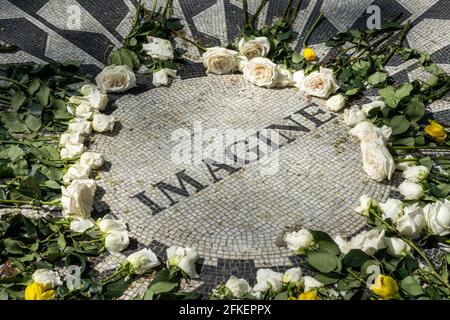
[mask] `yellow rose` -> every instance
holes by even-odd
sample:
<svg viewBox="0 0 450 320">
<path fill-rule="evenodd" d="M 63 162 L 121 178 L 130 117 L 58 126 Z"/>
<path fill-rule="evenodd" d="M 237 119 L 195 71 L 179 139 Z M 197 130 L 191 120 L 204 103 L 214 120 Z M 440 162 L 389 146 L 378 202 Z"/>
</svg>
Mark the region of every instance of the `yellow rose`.
<svg viewBox="0 0 450 320">
<path fill-rule="evenodd" d="M 26 287 L 25 292 L 25 300 L 52 300 L 54 299 L 56 294 L 55 290 L 50 290 L 44 291 L 44 286 L 38 283 L 34 282 L 32 283 Z"/>
<path fill-rule="evenodd" d="M 310 290 L 303 293 L 298 296 L 298 300 L 320 300 L 320 298 L 317 294 L 316 290 Z"/>
<path fill-rule="evenodd" d="M 370 288 L 370 290 L 378 296 L 384 299 L 391 299 L 395 297 L 398 293 L 398 287 L 397 283 L 395 279 L 389 276 L 379 274 L 374 283 Z"/>
<path fill-rule="evenodd" d="M 446 140 L 447 136 L 445 129 L 442 125 L 437 122 L 433 120 L 429 120 L 429 124 L 425 129 L 425 133 L 429 136 L 438 141 L 442 141 Z"/>
<path fill-rule="evenodd" d="M 317 60 L 317 57 L 313 49 L 309 48 L 305 48 L 303 53 L 305 60 L 309 61 L 313 61 Z"/>
</svg>

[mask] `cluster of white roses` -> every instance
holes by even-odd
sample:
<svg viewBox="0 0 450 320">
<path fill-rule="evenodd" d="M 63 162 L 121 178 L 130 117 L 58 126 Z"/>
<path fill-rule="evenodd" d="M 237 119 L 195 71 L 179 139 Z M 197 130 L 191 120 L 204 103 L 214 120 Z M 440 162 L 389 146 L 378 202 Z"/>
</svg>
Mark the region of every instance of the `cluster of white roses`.
<svg viewBox="0 0 450 320">
<path fill-rule="evenodd" d="M 427 227 L 431 234 L 442 236 L 446 236 L 450 234 L 450 202 L 446 198 L 443 202 L 438 200 L 434 203 L 430 203 L 423 207 L 416 203 L 408 205 L 397 199 L 389 198 L 385 203 L 377 203 L 377 201 L 367 196 L 362 196 L 360 200 L 361 204 L 355 211 L 363 215 L 368 215 L 369 207 L 377 207 L 381 209 L 383 219 L 390 219 L 394 224 L 398 232 L 403 236 L 410 239 L 416 239 L 421 236 L 423 229 Z M 420 166 L 410 166 L 411 170 L 404 175 L 414 179 L 422 179 L 426 175 L 424 167 Z"/>
<path fill-rule="evenodd" d="M 174 48 L 169 40 L 150 36 L 147 36 L 148 43 L 143 45 L 143 49 L 147 54 L 153 58 L 165 61 L 174 59 Z M 170 84 L 171 78 L 175 78 L 177 74 L 177 71 L 172 69 L 167 68 L 163 68 L 154 72 L 153 73 L 153 85 L 158 86 L 164 85 L 166 86 Z"/>
<path fill-rule="evenodd" d="M 72 218 L 70 229 L 76 232 L 83 233 L 97 225 L 99 229 L 104 235 L 106 249 L 111 252 L 120 252 L 129 245 L 129 238 L 126 226 L 121 220 L 114 219 L 110 214 L 95 222 L 91 219 L 91 213 L 93 209 L 94 195 L 96 191 L 96 181 L 90 178 L 92 170 L 100 169 L 104 162 L 104 156 L 99 153 L 87 151 L 83 141 L 92 131 L 101 132 L 112 131 L 115 120 L 113 116 L 104 115 L 99 112 L 104 110 L 108 102 L 108 98 L 105 92 L 115 92 L 109 86 L 113 85 L 117 89 L 122 75 L 129 74 L 125 68 L 112 66 L 106 68 L 97 77 L 98 87 L 88 83 L 80 89 L 82 96 L 72 96 L 68 102 L 68 111 L 75 116 L 74 120 L 69 124 L 67 132 L 63 133 L 60 138 L 60 153 L 62 159 L 68 159 L 79 158 L 78 162 L 70 166 L 63 177 L 63 182 L 67 185 L 61 187 L 62 195 L 61 200 L 64 216 Z M 113 74 L 108 72 L 114 70 Z"/>
<path fill-rule="evenodd" d="M 312 277 L 308 276 L 303 276 L 301 268 L 290 268 L 285 273 L 276 272 L 270 269 L 259 269 L 256 276 L 257 284 L 252 288 L 246 279 L 231 276 L 226 283 L 213 290 L 212 295 L 220 299 L 241 299 L 245 298 L 250 299 L 262 299 L 266 293 L 270 291 L 271 295 L 275 295 L 287 289 L 287 287 L 296 287 L 300 288 L 305 292 L 322 287 L 324 285 Z"/>
<path fill-rule="evenodd" d="M 68 109 L 75 117 L 68 126 L 68 130 L 60 136 L 60 155 L 62 159 L 68 159 L 79 158 L 78 162 L 70 166 L 62 178 L 66 186 L 61 187 L 62 193 L 61 201 L 63 208 L 63 215 L 83 219 L 90 217 L 93 204 L 93 199 L 96 188 L 96 184 L 94 180 L 89 178 L 92 170 L 98 169 L 103 165 L 104 159 L 103 155 L 99 153 L 86 151 L 84 144 L 84 140 L 92 131 L 103 132 L 112 130 L 114 123 L 114 117 L 101 114 L 100 111 L 104 110 L 108 101 L 107 95 L 100 91 L 95 85 L 87 84 L 82 87 L 80 91 L 83 96 L 74 96 L 69 99 Z"/>
<path fill-rule="evenodd" d="M 332 94 L 336 93 L 338 86 L 332 70 L 324 68 L 306 75 L 303 70 L 297 71 L 293 73 L 283 65 L 274 63 L 266 57 L 271 48 L 269 40 L 265 37 L 254 37 L 256 38 L 247 40 L 243 37 L 239 42 L 239 52 L 220 47 L 216 47 L 208 48 L 202 57 L 204 66 L 208 73 L 221 75 L 239 71 L 243 73 L 244 79 L 260 87 L 279 87 L 296 86 L 307 95 L 314 96 L 320 98 L 327 98 Z M 337 102 L 345 104 L 345 100 L 341 94 L 339 97 L 334 97 L 335 102 L 329 101 L 335 105 Z"/>
<path fill-rule="evenodd" d="M 363 169 L 368 176 L 375 181 L 380 182 L 386 179 L 390 179 L 395 170 L 395 162 L 386 145 L 392 133 L 392 128 L 385 125 L 380 128 L 365 119 L 371 109 L 384 106 L 384 102 L 380 101 L 376 101 L 371 103 L 363 105 L 361 110 L 356 108 L 348 109 L 344 110 L 344 122 L 351 127 L 350 134 L 357 137 L 360 141 L 360 146 L 362 154 L 363 165 Z"/>
<path fill-rule="evenodd" d="M 167 258 L 167 267 L 170 269 L 177 268 L 183 272 L 183 273 L 191 278 L 195 278 L 198 276 L 195 269 L 195 264 L 199 256 L 196 250 L 188 247 L 185 248 L 177 246 L 172 246 L 166 250 Z M 131 266 L 130 270 L 131 274 L 143 275 L 161 264 L 156 255 L 151 249 L 145 248 L 129 255 L 122 263 L 122 266 Z"/>
<path fill-rule="evenodd" d="M 413 165 L 409 162 L 405 162 L 397 165 L 397 169 L 403 171 L 403 177 L 406 179 L 400 184 L 399 189 L 400 193 L 403 195 L 405 200 L 417 200 L 421 199 L 424 194 L 424 186 L 420 183 L 427 179 L 429 172 L 428 168 L 424 166 L 418 165 L 420 166 Z"/>
</svg>

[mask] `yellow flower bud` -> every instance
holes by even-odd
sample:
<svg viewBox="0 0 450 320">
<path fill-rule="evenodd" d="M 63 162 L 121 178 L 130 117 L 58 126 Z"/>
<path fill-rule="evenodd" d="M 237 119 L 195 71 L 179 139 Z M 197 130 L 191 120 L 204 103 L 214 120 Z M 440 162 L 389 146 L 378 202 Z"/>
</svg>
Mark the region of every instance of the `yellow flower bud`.
<svg viewBox="0 0 450 320">
<path fill-rule="evenodd" d="M 39 284 L 40 283 L 33 282 L 25 288 L 25 300 L 52 300 L 55 298 L 56 294 L 55 290 L 50 290 L 44 291 L 44 289 L 43 285 Z"/>
<path fill-rule="evenodd" d="M 320 300 L 320 298 L 317 294 L 316 290 L 310 290 L 303 293 L 298 296 L 298 300 Z"/>
<path fill-rule="evenodd" d="M 317 60 L 317 57 L 313 49 L 309 48 L 305 48 L 303 53 L 305 60 L 309 61 L 313 61 Z"/>
<path fill-rule="evenodd" d="M 437 122 L 433 120 L 429 120 L 429 124 L 425 129 L 425 133 L 429 136 L 438 141 L 442 141 L 446 140 L 447 136 L 445 129 L 442 125 Z"/>
<path fill-rule="evenodd" d="M 374 284 L 370 287 L 370 290 L 378 296 L 384 299 L 391 299 L 395 297 L 398 293 L 398 286 L 396 280 L 392 277 L 380 274 L 376 279 Z"/>
</svg>

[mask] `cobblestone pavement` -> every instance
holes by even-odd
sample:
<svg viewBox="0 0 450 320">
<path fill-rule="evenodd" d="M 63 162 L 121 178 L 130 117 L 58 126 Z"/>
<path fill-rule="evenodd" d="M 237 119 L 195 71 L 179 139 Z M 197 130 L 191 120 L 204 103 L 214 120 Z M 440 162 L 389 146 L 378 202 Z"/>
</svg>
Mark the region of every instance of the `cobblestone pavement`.
<svg viewBox="0 0 450 320">
<path fill-rule="evenodd" d="M 271 90 L 258 88 L 244 82 L 240 75 L 206 76 L 200 63 L 198 49 L 178 43 L 186 48 L 188 61 L 180 72 L 180 78 L 167 88 L 153 88 L 144 77 L 139 77 L 140 87 L 115 98 L 108 111 L 119 120 L 114 132 L 108 135 L 95 135 L 90 149 L 104 153 L 108 161 L 103 171 L 98 174 L 100 190 L 97 196 L 96 208 L 99 215 L 109 211 L 128 222 L 134 241 L 125 253 L 102 257 L 97 266 L 99 271 L 109 270 L 128 253 L 145 246 L 152 248 L 163 259 L 166 248 L 174 244 L 195 247 L 201 255 L 199 279 L 190 283 L 190 289 L 205 292 L 232 275 L 254 279 L 257 268 L 268 267 L 282 270 L 298 262 L 287 249 L 279 246 L 278 238 L 284 228 L 297 224 L 335 234 L 352 235 L 364 227 L 364 221 L 353 214 L 352 209 L 361 194 L 369 194 L 381 200 L 397 195 L 398 176 L 388 183 L 377 183 L 370 180 L 362 173 L 359 146 L 349 136 L 341 116 L 327 112 L 320 101 L 308 101 L 293 89 Z M 78 59 L 84 60 L 83 70 L 94 77 L 104 65 L 104 59 L 128 32 L 134 11 L 135 0 L 0 0 L 0 40 L 12 42 L 23 49 L 16 54 L 0 55 L 0 63 L 12 63 L 28 61 L 44 62 Z M 323 43 L 332 35 L 349 27 L 364 27 L 367 19 L 366 8 L 372 4 L 380 5 L 383 20 L 402 14 L 402 19 L 413 19 L 414 27 L 407 37 L 407 43 L 412 47 L 432 53 L 433 60 L 450 72 L 450 8 L 447 0 L 306 0 L 295 24 L 299 40 L 323 9 L 327 17 L 309 42 L 322 58 L 329 53 Z M 177 144 L 172 138 L 173 131 L 181 129 L 192 131 L 195 125 L 201 125 L 202 129 L 246 129 L 243 140 L 253 135 L 263 142 L 262 129 L 284 128 L 279 142 L 267 159 L 279 164 L 277 174 L 263 175 L 264 163 L 221 166 L 217 163 L 175 164 L 171 159 L 172 148 Z M 242 10 L 239 0 L 174 0 L 176 14 L 185 23 L 188 36 L 198 39 L 209 45 L 224 45 L 238 36 Z M 416 63 L 394 59 L 388 69 L 399 82 L 426 77 Z M 431 105 L 428 110 L 438 120 L 450 126 L 448 97 Z M 285 2 L 272 0 L 265 9 L 258 23 L 264 25 L 280 14 Z M 79 30 L 71 30 L 69 21 L 73 10 L 80 10 L 82 19 Z M 128 298 L 144 287 L 146 280 L 139 280 L 128 293 Z M 250 9 L 254 11 L 259 1 L 251 1 Z M 292 45 L 300 48 L 300 42 Z"/>
</svg>

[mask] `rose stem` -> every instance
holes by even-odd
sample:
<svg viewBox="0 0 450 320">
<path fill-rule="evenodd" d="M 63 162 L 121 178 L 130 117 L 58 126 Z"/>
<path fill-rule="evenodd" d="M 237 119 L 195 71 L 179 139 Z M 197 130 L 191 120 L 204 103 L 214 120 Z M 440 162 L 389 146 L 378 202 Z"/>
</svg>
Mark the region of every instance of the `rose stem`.
<svg viewBox="0 0 450 320">
<path fill-rule="evenodd" d="M 320 11 L 320 14 L 312 26 L 312 27 L 308 32 L 305 38 L 304 39 L 303 43 L 303 47 L 307 47 L 308 46 L 308 42 L 310 38 L 315 30 L 320 24 L 324 16 L 324 12 L 322 11 Z"/>
</svg>

